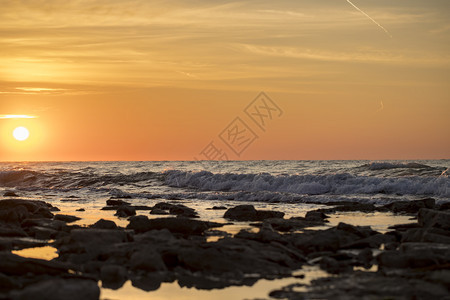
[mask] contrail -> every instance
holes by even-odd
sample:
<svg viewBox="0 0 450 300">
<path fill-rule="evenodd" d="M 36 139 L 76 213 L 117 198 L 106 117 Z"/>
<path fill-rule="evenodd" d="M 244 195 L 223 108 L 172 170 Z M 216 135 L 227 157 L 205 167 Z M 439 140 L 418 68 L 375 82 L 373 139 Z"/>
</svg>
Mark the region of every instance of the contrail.
<svg viewBox="0 0 450 300">
<path fill-rule="evenodd" d="M 355 5 L 349 0 L 346 0 L 349 4 L 353 6 L 353 7 L 364 15 L 368 18 L 379 27 L 391 38 L 393 38 L 391 34 L 380 24 L 366 13 Z"/>
</svg>

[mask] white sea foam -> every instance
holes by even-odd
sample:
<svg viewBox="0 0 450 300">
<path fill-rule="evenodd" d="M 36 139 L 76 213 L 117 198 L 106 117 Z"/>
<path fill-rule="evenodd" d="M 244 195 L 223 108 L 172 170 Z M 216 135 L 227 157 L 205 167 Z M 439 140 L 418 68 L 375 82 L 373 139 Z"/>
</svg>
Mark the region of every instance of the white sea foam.
<svg viewBox="0 0 450 300">
<path fill-rule="evenodd" d="M 206 171 L 198 172 L 173 170 L 165 173 L 165 180 L 166 184 L 176 187 L 197 188 L 195 189 L 214 191 L 239 191 L 256 192 L 263 191 L 292 193 L 302 195 L 310 195 L 331 194 L 338 195 L 367 194 L 406 195 L 416 195 L 446 197 L 450 197 L 450 182 L 449 178 L 443 177 L 423 177 L 415 176 L 395 178 L 388 178 L 364 176 L 359 176 L 348 174 L 320 175 L 284 175 L 256 174 L 214 174 Z"/>
</svg>

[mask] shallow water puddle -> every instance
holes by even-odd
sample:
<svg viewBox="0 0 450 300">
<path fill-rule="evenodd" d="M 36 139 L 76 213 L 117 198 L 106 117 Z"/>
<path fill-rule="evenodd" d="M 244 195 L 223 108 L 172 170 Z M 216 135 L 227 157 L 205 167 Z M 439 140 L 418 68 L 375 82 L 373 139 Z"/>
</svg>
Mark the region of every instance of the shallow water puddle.
<svg viewBox="0 0 450 300">
<path fill-rule="evenodd" d="M 270 292 L 292 284 L 298 284 L 307 285 L 313 280 L 318 278 L 331 276 L 315 266 L 305 266 L 304 268 L 293 273 L 296 275 L 304 274 L 305 278 L 295 278 L 291 277 L 282 279 L 268 280 L 264 279 L 260 280 L 252 286 L 235 286 L 222 289 L 204 290 L 199 290 L 194 288 L 180 287 L 177 282 L 169 283 L 162 283 L 159 290 L 147 292 L 132 286 L 131 281 L 127 281 L 121 289 L 115 291 L 110 289 L 101 288 L 101 299 L 116 300 L 114 299 L 129 300 L 149 299 L 156 300 L 170 299 L 185 300 L 192 300 L 213 299 L 217 300 L 242 299 L 253 299 L 262 298 L 267 299 Z M 300 287 L 295 290 L 306 290 L 307 287 Z"/>
<path fill-rule="evenodd" d="M 24 257 L 29 258 L 33 258 L 47 260 L 51 260 L 58 257 L 57 249 L 53 247 L 49 246 L 42 246 L 44 247 L 39 247 L 29 248 L 20 250 L 16 250 L 10 251 L 14 254 Z"/>
</svg>

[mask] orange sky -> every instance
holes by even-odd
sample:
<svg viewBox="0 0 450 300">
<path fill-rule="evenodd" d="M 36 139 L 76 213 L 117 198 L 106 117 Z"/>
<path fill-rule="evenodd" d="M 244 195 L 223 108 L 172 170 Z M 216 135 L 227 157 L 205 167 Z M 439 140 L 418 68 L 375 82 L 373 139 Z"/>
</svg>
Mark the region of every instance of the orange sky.
<svg viewBox="0 0 450 300">
<path fill-rule="evenodd" d="M 351 1 L 371 18 L 366 16 L 344 0 L 248 1 L 106 1 L 94 0 L 64 1 L 7 1 L 3 1 L 0 15 L 0 161 L 71 160 L 179 160 L 206 159 L 200 152 L 211 142 L 231 159 L 429 159 L 450 158 L 449 122 L 450 96 L 450 8 L 446 0 L 422 1 L 357 0 Z M 238 156 L 219 136 L 237 116 L 258 136 Z M 267 120 L 264 132 L 243 111 L 261 91 L 265 92 L 284 113 Z M 30 138 L 22 143 L 13 139 L 12 132 L 18 125 L 30 129 Z M 27 115 L 35 118 L 12 118 L 7 115 Z"/>
</svg>

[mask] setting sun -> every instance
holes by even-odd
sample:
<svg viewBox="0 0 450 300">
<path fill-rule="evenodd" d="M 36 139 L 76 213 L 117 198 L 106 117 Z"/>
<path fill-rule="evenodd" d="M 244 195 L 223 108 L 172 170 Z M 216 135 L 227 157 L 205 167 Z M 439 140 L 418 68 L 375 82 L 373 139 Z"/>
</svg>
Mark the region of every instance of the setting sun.
<svg viewBox="0 0 450 300">
<path fill-rule="evenodd" d="M 14 129 L 13 134 L 14 138 L 19 141 L 23 141 L 27 139 L 28 139 L 29 135 L 29 130 L 27 128 L 23 127 L 16 127 L 18 128 Z"/>
</svg>

